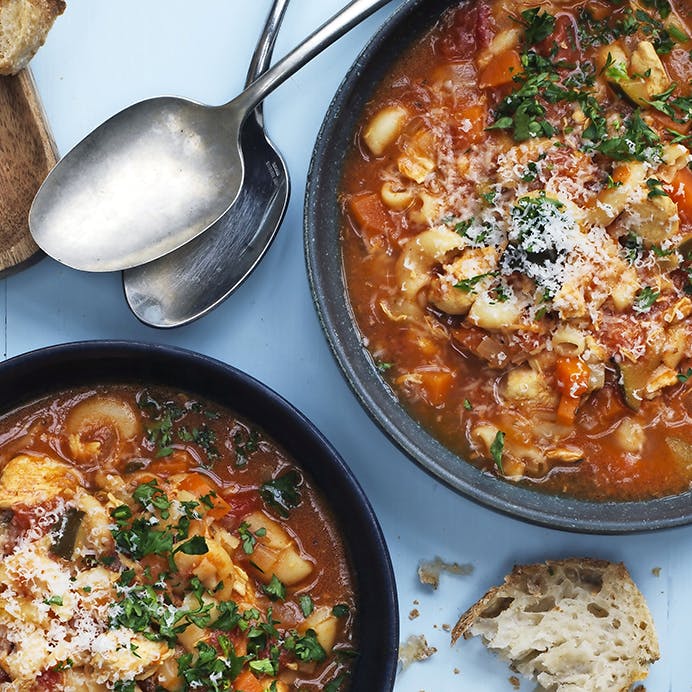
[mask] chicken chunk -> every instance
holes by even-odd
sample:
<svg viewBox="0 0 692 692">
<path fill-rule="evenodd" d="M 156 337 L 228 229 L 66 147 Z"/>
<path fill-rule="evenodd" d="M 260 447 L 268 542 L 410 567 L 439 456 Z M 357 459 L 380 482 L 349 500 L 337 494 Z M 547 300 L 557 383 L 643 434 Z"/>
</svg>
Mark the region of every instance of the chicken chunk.
<svg viewBox="0 0 692 692">
<path fill-rule="evenodd" d="M 4 469 L 0 478 L 0 509 L 9 509 L 18 504 L 23 504 L 29 506 L 35 506 L 59 496 L 67 498 L 73 497 L 78 486 L 83 485 L 83 479 L 78 470 L 63 462 L 47 457 L 39 457 L 20 454 L 9 461 Z"/>
</svg>

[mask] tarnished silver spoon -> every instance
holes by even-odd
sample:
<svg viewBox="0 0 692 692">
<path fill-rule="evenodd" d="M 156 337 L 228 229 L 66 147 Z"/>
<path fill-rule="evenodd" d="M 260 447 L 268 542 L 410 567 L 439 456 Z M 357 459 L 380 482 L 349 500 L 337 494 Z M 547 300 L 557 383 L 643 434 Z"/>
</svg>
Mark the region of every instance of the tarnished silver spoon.
<svg viewBox="0 0 692 692">
<path fill-rule="evenodd" d="M 290 190 L 289 176 L 284 160 L 267 136 L 264 128 L 261 104 L 243 123 L 240 133 L 241 146 L 245 155 L 245 179 L 237 199 L 227 212 L 204 233 L 168 255 L 147 264 L 123 272 L 124 293 L 131 310 L 144 323 L 154 327 L 167 328 L 184 325 L 202 316 L 218 305 L 244 281 L 260 261 L 273 240 L 285 214 Z M 269 67 L 275 40 L 289 0 L 275 0 L 254 53 L 247 76 L 248 85 Z"/>
<path fill-rule="evenodd" d="M 68 266 L 89 271 L 110 271 L 130 268 L 155 260 L 190 241 L 217 221 L 237 199 L 244 180 L 244 158 L 250 154 L 242 150 L 240 131 L 244 120 L 269 93 L 344 33 L 391 0 L 354 0 L 233 100 L 223 106 L 211 107 L 180 98 L 162 97 L 143 101 L 120 112 L 102 124 L 67 154 L 50 173 L 37 194 L 30 212 L 30 229 L 38 245 L 48 254 Z"/>
</svg>

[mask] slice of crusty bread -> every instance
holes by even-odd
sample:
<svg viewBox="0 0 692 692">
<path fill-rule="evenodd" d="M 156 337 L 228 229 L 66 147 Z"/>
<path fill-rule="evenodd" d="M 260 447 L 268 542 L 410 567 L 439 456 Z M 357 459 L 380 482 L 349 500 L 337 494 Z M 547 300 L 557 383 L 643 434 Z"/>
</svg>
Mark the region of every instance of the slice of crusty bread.
<svg viewBox="0 0 692 692">
<path fill-rule="evenodd" d="M 44 42 L 47 34 L 57 16 L 65 10 L 65 0 L 0 0 L 0 74 L 15 74 L 27 65 L 29 61 Z"/>
<path fill-rule="evenodd" d="M 480 636 L 487 647 L 511 663 L 513 669 L 536 680 L 542 688 L 551 692 L 621 692 L 629 689 L 632 683 L 646 678 L 649 665 L 659 658 L 659 648 L 652 618 L 645 601 L 623 564 L 597 560 L 575 558 L 523 566 L 515 566 L 502 585 L 492 589 L 462 616 L 452 631 L 453 643 L 460 637 Z"/>
</svg>

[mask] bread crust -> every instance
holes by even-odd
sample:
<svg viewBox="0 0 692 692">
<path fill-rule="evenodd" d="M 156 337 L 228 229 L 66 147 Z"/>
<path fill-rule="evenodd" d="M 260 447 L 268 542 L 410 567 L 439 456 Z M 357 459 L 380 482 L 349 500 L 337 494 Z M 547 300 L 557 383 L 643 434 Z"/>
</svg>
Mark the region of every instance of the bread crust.
<svg viewBox="0 0 692 692">
<path fill-rule="evenodd" d="M 6 75 L 15 74 L 25 67 L 36 52 L 45 41 L 47 35 L 55 20 L 65 9 L 66 5 L 64 0 L 0 0 L 0 74 Z"/>
<path fill-rule="evenodd" d="M 513 660 L 506 642 L 504 648 L 493 645 L 493 627 L 501 628 L 495 619 L 502 613 L 511 611 L 512 605 L 527 600 L 538 603 L 547 598 L 546 610 L 550 610 L 554 621 L 559 617 L 565 603 L 570 600 L 569 615 L 565 614 L 565 626 L 569 617 L 574 617 L 574 602 L 583 597 L 579 606 L 586 643 L 592 630 L 600 627 L 607 632 L 607 618 L 596 611 L 598 607 L 593 601 L 606 594 L 613 603 L 616 596 L 622 600 L 627 614 L 637 626 L 640 637 L 636 648 L 623 663 L 618 690 L 627 691 L 633 683 L 646 678 L 649 665 L 658 659 L 660 654 L 653 621 L 646 602 L 631 578 L 624 564 L 589 558 L 569 558 L 528 565 L 515 565 L 511 573 L 506 576 L 502 585 L 492 588 L 460 617 L 451 634 L 453 644 L 461 637 L 468 638 L 480 633 L 486 646 L 495 650 L 521 672 L 551 681 L 550 690 L 576 690 L 572 683 L 567 682 L 562 686 L 559 671 L 550 670 L 545 662 L 530 664 Z M 578 587 L 579 595 L 569 599 L 550 601 L 560 591 L 557 585 L 566 579 Z M 594 673 L 589 691 L 605 689 L 615 692 L 614 688 L 600 686 Z M 519 617 L 516 624 L 526 629 L 535 627 L 536 633 L 542 625 L 522 623 Z M 527 611 L 532 615 L 543 611 L 539 608 Z M 539 653 L 549 655 L 550 646 Z M 541 641 L 545 641 L 546 633 L 541 631 Z M 526 640 L 531 641 L 531 633 L 527 633 Z M 597 662 L 592 660 L 595 674 Z M 594 599 L 588 598 L 590 592 L 594 593 Z"/>
</svg>

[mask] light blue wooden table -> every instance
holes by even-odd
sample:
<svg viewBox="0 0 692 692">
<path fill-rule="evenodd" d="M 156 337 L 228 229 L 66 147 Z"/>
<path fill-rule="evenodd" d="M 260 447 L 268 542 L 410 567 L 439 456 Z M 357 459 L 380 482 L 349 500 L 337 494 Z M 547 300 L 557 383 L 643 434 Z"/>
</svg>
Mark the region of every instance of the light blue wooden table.
<svg viewBox="0 0 692 692">
<path fill-rule="evenodd" d="M 692 630 L 692 527 L 640 536 L 603 537 L 568 534 L 539 528 L 493 513 L 448 490 L 416 467 L 385 438 L 359 406 L 332 358 L 311 301 L 302 249 L 302 200 L 311 149 L 323 115 L 336 88 L 364 43 L 398 2 L 394 2 L 311 63 L 268 99 L 265 110 L 268 129 L 286 158 L 294 182 L 291 203 L 280 234 L 258 270 L 234 296 L 214 312 L 191 326 L 165 333 L 144 327 L 131 315 L 123 298 L 120 274 L 92 275 L 66 269 L 48 258 L 0 283 L 0 318 L 4 324 L 2 354 L 7 357 L 52 344 L 83 339 L 121 338 L 166 343 L 196 350 L 239 367 L 267 383 L 309 416 L 345 457 L 373 503 L 389 543 L 398 582 L 402 638 L 421 632 L 438 651 L 428 662 L 415 664 L 398 676 L 396 692 L 510 691 L 509 670 L 474 641 L 450 645 L 446 626 L 516 563 L 582 554 L 625 562 L 649 601 L 660 637 L 662 660 L 654 666 L 646 685 L 649 692 L 688 692 L 692 687 L 689 646 Z M 269 7 L 269 0 L 118 0 L 72 0 L 32 65 L 60 151 L 64 152 L 107 117 L 138 99 L 161 94 L 181 95 L 219 105 L 240 90 L 253 47 Z M 276 48 L 281 55 L 341 6 L 344 0 L 292 1 Z M 444 576 L 436 593 L 416 582 L 418 560 L 436 556 L 475 565 L 471 576 Z M 421 613 L 417 619 L 408 619 L 413 607 Z"/>
</svg>

